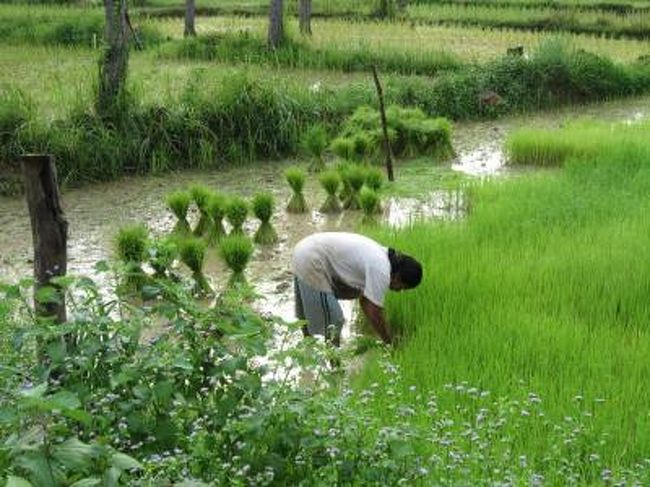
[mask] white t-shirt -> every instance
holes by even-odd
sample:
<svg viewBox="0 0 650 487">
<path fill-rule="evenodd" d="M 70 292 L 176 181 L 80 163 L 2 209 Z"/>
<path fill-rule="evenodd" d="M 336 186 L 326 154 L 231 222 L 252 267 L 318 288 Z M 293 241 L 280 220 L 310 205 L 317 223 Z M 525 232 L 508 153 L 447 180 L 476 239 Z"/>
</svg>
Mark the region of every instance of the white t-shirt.
<svg viewBox="0 0 650 487">
<path fill-rule="evenodd" d="M 390 262 L 388 256 L 388 249 L 369 238 L 358 234 L 341 232 L 324 232 L 311 235 L 298 242 L 293 253 L 293 273 L 316 290 L 336 293 L 337 281 L 356 290 L 377 306 L 383 307 L 384 297 L 390 285 Z"/>
</svg>

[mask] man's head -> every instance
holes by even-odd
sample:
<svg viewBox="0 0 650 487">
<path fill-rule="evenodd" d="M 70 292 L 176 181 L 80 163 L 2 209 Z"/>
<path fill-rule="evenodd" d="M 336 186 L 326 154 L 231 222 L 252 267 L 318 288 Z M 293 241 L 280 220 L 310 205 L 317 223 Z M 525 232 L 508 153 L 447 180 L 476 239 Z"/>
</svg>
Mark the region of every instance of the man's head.
<svg viewBox="0 0 650 487">
<path fill-rule="evenodd" d="M 409 256 L 398 252 L 389 247 L 388 254 L 391 267 L 391 271 L 390 290 L 399 291 L 406 289 L 410 289 L 418 286 L 422 278 L 422 265 L 416 260 Z"/>
</svg>

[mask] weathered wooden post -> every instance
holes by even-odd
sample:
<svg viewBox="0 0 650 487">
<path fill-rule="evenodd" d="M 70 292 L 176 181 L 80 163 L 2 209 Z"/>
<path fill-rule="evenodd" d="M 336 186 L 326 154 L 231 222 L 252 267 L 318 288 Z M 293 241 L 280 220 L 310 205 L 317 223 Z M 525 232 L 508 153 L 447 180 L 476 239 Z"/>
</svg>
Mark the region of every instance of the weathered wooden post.
<svg viewBox="0 0 650 487">
<path fill-rule="evenodd" d="M 54 277 L 66 275 L 67 265 L 67 236 L 68 224 L 60 205 L 59 194 L 54 157 L 50 155 L 30 155 L 21 156 L 21 164 L 25 186 L 25 191 L 31 222 L 34 252 L 35 302 L 35 308 L 37 316 L 53 319 L 59 323 L 66 322 L 66 310 L 64 292 L 49 281 Z M 46 286 L 51 286 L 57 294 L 56 299 L 49 299 L 44 303 L 39 302 L 37 296 L 38 290 Z"/>
<path fill-rule="evenodd" d="M 389 181 L 394 181 L 394 175 L 393 170 L 391 149 L 389 137 L 383 96 L 383 92 L 375 64 L 372 67 L 373 76 L 378 96 L 381 121 L 384 139 L 384 150 L 385 152 L 387 176 Z"/>
</svg>

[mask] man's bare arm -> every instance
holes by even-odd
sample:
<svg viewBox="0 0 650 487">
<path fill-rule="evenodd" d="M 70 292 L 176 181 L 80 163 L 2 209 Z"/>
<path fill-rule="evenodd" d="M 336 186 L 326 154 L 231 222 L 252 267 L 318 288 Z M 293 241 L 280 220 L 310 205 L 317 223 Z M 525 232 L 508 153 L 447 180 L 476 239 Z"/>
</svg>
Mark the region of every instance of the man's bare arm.
<svg viewBox="0 0 650 487">
<path fill-rule="evenodd" d="M 386 344 L 392 344 L 392 339 L 389 328 L 384 316 L 383 309 L 370 301 L 365 296 L 361 296 L 360 299 L 361 308 L 375 330 Z"/>
</svg>

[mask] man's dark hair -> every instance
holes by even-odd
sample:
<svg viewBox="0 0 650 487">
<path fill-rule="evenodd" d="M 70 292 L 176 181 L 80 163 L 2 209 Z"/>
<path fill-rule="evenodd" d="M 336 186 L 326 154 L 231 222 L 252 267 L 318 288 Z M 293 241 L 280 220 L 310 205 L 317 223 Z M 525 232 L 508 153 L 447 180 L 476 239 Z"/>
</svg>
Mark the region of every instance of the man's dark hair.
<svg viewBox="0 0 650 487">
<path fill-rule="evenodd" d="M 397 275 L 406 288 L 414 288 L 420 284 L 422 277 L 422 266 L 417 260 L 407 255 L 401 253 L 392 248 L 388 248 L 388 255 L 391 267 L 391 275 Z"/>
</svg>

